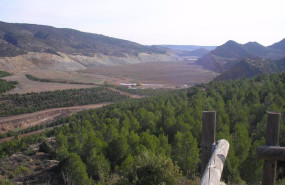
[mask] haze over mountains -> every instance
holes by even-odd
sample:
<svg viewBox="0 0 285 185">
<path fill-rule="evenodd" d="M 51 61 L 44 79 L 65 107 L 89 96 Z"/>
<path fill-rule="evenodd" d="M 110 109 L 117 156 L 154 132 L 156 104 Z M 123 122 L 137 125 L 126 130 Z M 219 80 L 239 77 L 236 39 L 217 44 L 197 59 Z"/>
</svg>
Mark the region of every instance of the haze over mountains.
<svg viewBox="0 0 285 185">
<path fill-rule="evenodd" d="M 189 45 L 155 45 L 157 46 L 170 49 L 174 51 L 177 56 L 182 57 L 201 57 L 208 53 L 212 50 L 216 48 L 216 46 L 207 46 Z"/>
<path fill-rule="evenodd" d="M 191 45 L 157 45 L 159 46 L 168 48 L 174 50 L 187 51 L 191 51 L 196 50 L 202 48 L 208 50 L 213 50 L 217 47 L 215 46 L 207 46 Z"/>
<path fill-rule="evenodd" d="M 56 28 L 48 26 L 29 24 L 20 24 L 0 22 L 0 67 L 12 72 L 13 69 L 22 68 L 30 69 L 31 68 L 46 68 L 60 70 L 74 70 L 83 69 L 90 66 L 107 65 L 113 65 L 144 62 L 155 61 L 175 61 L 176 59 L 175 55 L 168 50 L 155 46 L 146 46 L 120 39 L 118 39 L 97 34 L 81 32 L 76 30 L 63 28 Z M 18 60 L 18 66 L 10 66 L 12 62 L 7 66 L 7 61 L 12 57 L 14 62 Z M 20 63 L 25 60 L 24 64 Z"/>
<path fill-rule="evenodd" d="M 184 57 L 188 57 L 199 58 L 209 53 L 211 51 L 204 48 L 201 47 L 201 48 L 190 51 L 180 50 L 173 50 L 174 53 L 178 56 L 184 58 Z"/>
</svg>

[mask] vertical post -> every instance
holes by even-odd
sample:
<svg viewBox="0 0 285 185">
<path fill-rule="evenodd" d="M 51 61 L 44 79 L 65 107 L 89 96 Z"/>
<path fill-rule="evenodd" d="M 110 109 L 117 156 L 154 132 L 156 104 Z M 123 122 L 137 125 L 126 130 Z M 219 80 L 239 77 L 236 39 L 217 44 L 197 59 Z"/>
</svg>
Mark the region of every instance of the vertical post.
<svg viewBox="0 0 285 185">
<path fill-rule="evenodd" d="M 276 112 L 268 112 L 267 114 L 267 118 L 266 137 L 266 145 L 269 146 L 278 146 L 279 144 L 280 123 L 281 114 Z M 277 165 L 277 161 L 275 160 L 266 160 L 264 161 L 263 174 L 262 185 L 274 185 L 275 181 L 276 171 Z"/>
<path fill-rule="evenodd" d="M 202 146 L 201 157 L 201 174 L 203 174 L 207 165 L 208 162 L 211 156 L 212 150 L 212 144 L 215 143 L 216 131 L 216 111 L 205 111 L 203 112 L 202 129 L 202 141 L 201 148 Z"/>
</svg>

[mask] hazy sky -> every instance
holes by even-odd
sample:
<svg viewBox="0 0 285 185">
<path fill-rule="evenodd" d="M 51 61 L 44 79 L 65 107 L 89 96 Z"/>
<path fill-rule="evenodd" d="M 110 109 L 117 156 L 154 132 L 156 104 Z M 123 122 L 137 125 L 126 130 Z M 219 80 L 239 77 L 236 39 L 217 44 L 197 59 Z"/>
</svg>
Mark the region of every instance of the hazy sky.
<svg viewBox="0 0 285 185">
<path fill-rule="evenodd" d="M 208 45 L 220 45 L 229 40 L 234 40 L 240 43 L 245 43 L 249 41 L 256 41 L 264 45 L 269 45 L 282 39 L 285 38 L 285 0 L 0 0 L 0 21 L 18 23 L 31 23 L 49 25 L 62 28 L 72 28 L 88 32 L 103 34 L 109 36 L 130 40 L 143 44 L 185 44 Z"/>
</svg>

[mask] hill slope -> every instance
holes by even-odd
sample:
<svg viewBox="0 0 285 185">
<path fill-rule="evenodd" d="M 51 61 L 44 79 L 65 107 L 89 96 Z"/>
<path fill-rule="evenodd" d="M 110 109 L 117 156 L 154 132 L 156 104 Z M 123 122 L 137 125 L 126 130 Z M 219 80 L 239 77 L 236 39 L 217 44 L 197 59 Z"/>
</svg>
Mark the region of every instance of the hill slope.
<svg viewBox="0 0 285 185">
<path fill-rule="evenodd" d="M 271 74 L 269 73 L 279 72 L 285 70 L 285 58 L 284 58 L 277 60 L 273 61 L 264 59 L 245 59 L 237 63 L 230 68 L 214 79 L 216 81 L 227 80 L 231 80 L 243 78 L 249 78 L 254 76 L 260 73 Z"/>
<path fill-rule="evenodd" d="M 237 43 L 233 41 L 229 41 L 224 44 L 220 46 L 219 46 L 214 50 L 209 53 L 198 60 L 197 63 L 208 69 L 221 73 L 226 70 L 228 69 L 243 58 L 251 58 L 255 56 L 245 49 L 242 45 Z"/>
<path fill-rule="evenodd" d="M 230 68 L 243 59 L 256 59 L 260 58 L 265 59 L 272 59 L 274 60 L 279 59 L 285 56 L 285 52 L 279 49 L 272 47 L 265 47 L 260 44 L 256 42 L 250 42 L 243 45 L 235 42 L 236 41 L 229 41 L 224 44 L 220 46 L 217 47 L 217 48 L 206 55 L 205 55 L 200 59 L 199 59 L 197 63 L 202 66 L 211 70 L 222 73 L 223 72 Z"/>
<path fill-rule="evenodd" d="M 53 64 L 58 62 L 65 61 L 63 69 L 69 70 L 72 69 L 81 69 L 85 67 L 97 65 L 114 65 L 128 63 L 137 63 L 149 61 L 166 61 L 175 60 L 175 57 L 167 50 L 160 47 L 152 46 L 145 46 L 132 42 L 128 41 L 91 33 L 87 33 L 71 29 L 61 28 L 56 28 L 48 26 L 29 24 L 16 24 L 0 22 L 0 69 L 2 64 L 2 69 L 6 65 L 10 66 L 2 60 L 7 60 L 7 58 L 3 59 L 3 57 L 17 57 L 22 56 L 24 57 L 18 60 L 27 60 L 37 66 L 35 67 L 45 68 L 47 63 Z M 46 61 L 41 66 L 43 57 Z"/>
<path fill-rule="evenodd" d="M 274 45 L 269 46 L 269 48 L 277 49 L 285 51 L 285 38 L 283 39 L 282 40 L 278 42 L 273 44 Z"/>
<path fill-rule="evenodd" d="M 108 55 L 114 55 L 123 56 L 123 54 L 134 54 L 142 52 L 147 53 L 154 53 L 165 54 L 166 50 L 156 47 L 145 46 L 132 42 L 128 41 L 105 36 L 97 34 L 81 32 L 76 30 L 64 28 L 55 28 L 50 26 L 46 26 L 29 24 L 12 24 L 0 22 L 0 31 L 1 45 L 0 56 L 13 56 L 24 53 L 29 52 L 45 52 L 49 53 L 54 52 L 59 52 L 76 55 L 77 54 L 88 56 L 93 56 L 94 53 L 102 53 Z M 12 52 L 5 52 L 8 46 L 14 51 Z"/>
<path fill-rule="evenodd" d="M 61 119 L 54 124 L 66 125 L 41 135 L 34 135 L 0 144 L 0 174 L 12 181 L 33 184 L 63 184 L 63 174 L 69 172 L 73 173 L 68 180 L 77 184 L 98 184 L 103 181 L 107 184 L 196 184 L 201 174 L 196 170 L 200 167 L 199 152 L 202 147 L 198 144 L 201 139 L 203 122 L 202 115 L 204 110 L 211 109 L 217 111 L 217 137 L 229 139 L 232 143 L 230 153 L 226 160 L 227 166 L 223 172 L 223 182 L 238 184 L 257 184 L 261 183 L 263 164 L 256 156 L 256 146 L 260 146 L 264 143 L 267 115 L 267 111 L 285 112 L 285 102 L 284 98 L 285 86 L 285 73 L 270 75 L 264 75 L 248 80 L 241 80 L 225 82 L 213 82 L 188 89 L 161 94 L 157 96 L 133 101 L 123 101 L 100 109 L 81 112 L 74 116 L 65 119 Z M 50 161 L 43 158 L 37 160 L 36 156 L 43 156 L 44 151 L 50 159 L 61 161 L 58 168 L 47 170 Z M 280 128 L 280 145 L 285 146 L 285 130 Z M 32 150 L 27 146 L 41 142 L 40 153 L 36 150 Z M 281 179 L 285 177 L 283 172 L 284 166 L 279 166 L 277 170 L 277 176 Z M 49 177 L 50 173 L 41 174 L 43 167 L 48 172 L 54 172 L 54 176 Z M 195 182 L 187 181 L 187 175 L 194 178 Z M 25 173 L 25 169 L 29 169 L 30 173 Z M 42 101 L 38 106 L 45 105 Z M 86 179 L 93 182 L 86 183 Z M 77 156 L 72 159 L 69 156 Z M 43 183 L 42 179 L 47 179 Z"/>
</svg>

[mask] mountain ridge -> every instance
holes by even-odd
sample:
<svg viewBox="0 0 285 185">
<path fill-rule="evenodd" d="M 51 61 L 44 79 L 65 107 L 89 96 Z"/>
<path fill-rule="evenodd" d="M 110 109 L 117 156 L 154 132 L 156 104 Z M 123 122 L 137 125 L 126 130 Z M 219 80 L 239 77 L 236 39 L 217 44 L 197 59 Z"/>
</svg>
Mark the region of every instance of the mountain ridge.
<svg viewBox="0 0 285 185">
<path fill-rule="evenodd" d="M 261 73 L 268 74 L 278 72 L 285 70 L 285 57 L 283 58 L 278 60 L 260 59 L 244 59 L 241 61 L 235 64 L 230 68 L 215 78 L 214 81 L 231 80 L 233 80 L 243 78 L 249 78 Z"/>
<path fill-rule="evenodd" d="M 89 56 L 94 53 L 105 53 L 112 54 L 116 52 L 131 54 L 135 52 L 156 53 L 165 54 L 166 50 L 158 47 L 152 46 L 145 46 L 129 41 L 110 37 L 99 34 L 91 33 L 84 32 L 68 28 L 57 28 L 50 26 L 31 24 L 14 23 L 10 23 L 0 22 L 0 33 L 1 45 L 5 40 L 7 44 L 12 45 L 17 48 L 16 50 L 22 54 L 28 51 L 37 52 L 43 52 L 48 49 L 57 51 L 69 54 L 80 54 L 84 55 Z M 4 52 L 0 52 L 0 56 L 3 56 Z M 19 53 L 15 53 L 16 55 Z"/>
<path fill-rule="evenodd" d="M 177 59 L 176 55 L 171 51 L 157 46 L 145 46 L 134 42 L 110 37 L 98 34 L 83 32 L 68 28 L 57 28 L 50 26 L 32 24 L 16 23 L 10 23 L 0 22 L 0 69 L 6 69 L 11 72 L 15 72 L 28 71 L 33 68 L 34 69 L 40 68 L 40 69 L 69 70 L 78 70 L 99 65 L 114 65 L 146 62 L 159 61 L 176 61 Z M 18 66 L 12 65 L 16 62 Z M 12 60 L 12 62 L 6 62 Z"/>
<path fill-rule="evenodd" d="M 198 58 L 197 64 L 198 64 L 208 69 L 212 70 L 216 72 L 222 73 L 229 69 L 237 63 L 244 59 L 269 59 L 276 60 L 285 57 L 285 50 L 276 49 L 273 47 L 266 47 L 256 42 L 249 42 L 245 44 L 240 44 L 234 41 L 230 40 L 224 44 L 211 51 L 210 52 L 199 59 Z M 284 38 L 282 41 L 283 42 Z"/>
<path fill-rule="evenodd" d="M 269 48 L 270 48 L 276 49 L 285 50 L 285 38 L 280 41 L 269 46 Z"/>
</svg>

